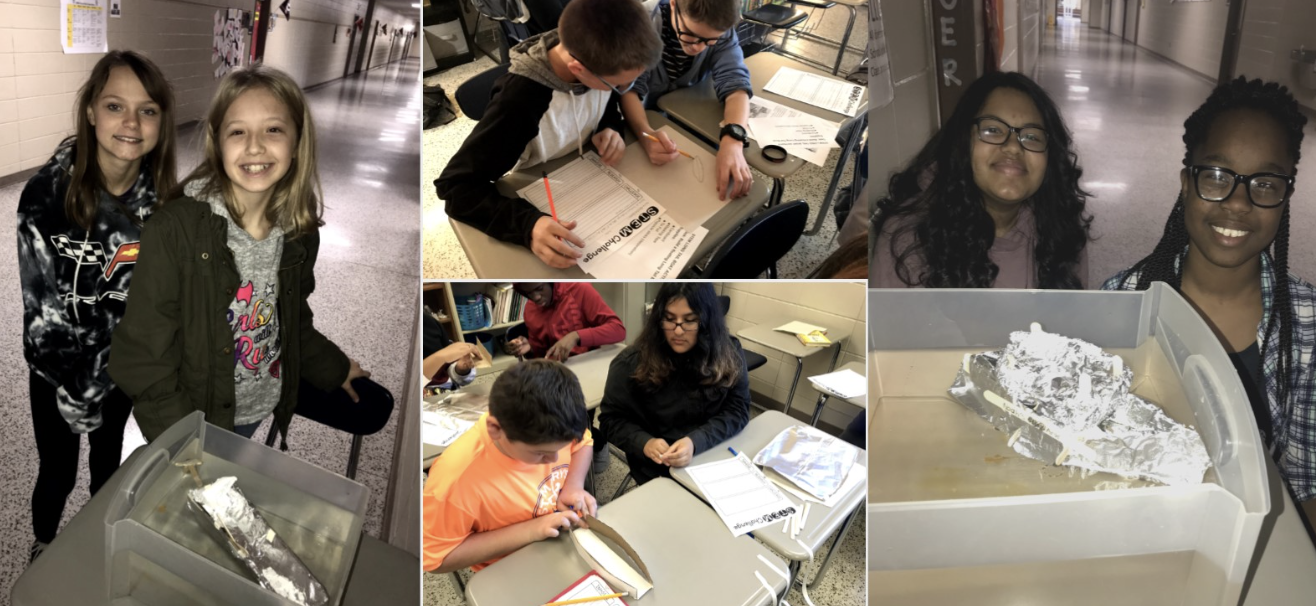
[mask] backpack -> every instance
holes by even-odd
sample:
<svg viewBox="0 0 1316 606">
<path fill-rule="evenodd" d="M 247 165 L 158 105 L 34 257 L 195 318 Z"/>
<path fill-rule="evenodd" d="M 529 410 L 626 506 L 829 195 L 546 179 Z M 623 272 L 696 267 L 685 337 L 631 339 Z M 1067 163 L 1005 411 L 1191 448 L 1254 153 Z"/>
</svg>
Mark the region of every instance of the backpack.
<svg viewBox="0 0 1316 606">
<path fill-rule="evenodd" d="M 426 130 L 449 123 L 456 119 L 457 115 L 451 101 L 441 86 L 426 86 L 423 90 L 423 129 Z"/>
</svg>

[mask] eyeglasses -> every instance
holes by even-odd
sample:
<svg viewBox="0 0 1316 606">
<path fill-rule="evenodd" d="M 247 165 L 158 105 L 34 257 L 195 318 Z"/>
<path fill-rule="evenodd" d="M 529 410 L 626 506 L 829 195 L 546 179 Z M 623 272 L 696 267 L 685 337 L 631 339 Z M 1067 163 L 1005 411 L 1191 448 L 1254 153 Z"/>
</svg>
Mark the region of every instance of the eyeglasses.
<svg viewBox="0 0 1316 606">
<path fill-rule="evenodd" d="M 635 79 L 632 79 L 625 89 L 620 89 L 598 75 L 598 73 L 591 69 L 582 61 L 572 53 L 568 52 L 568 54 L 585 68 L 594 77 L 606 85 L 615 93 L 620 97 L 634 88 Z"/>
<path fill-rule="evenodd" d="M 1219 202 L 1227 200 L 1235 191 L 1239 183 L 1245 183 L 1249 200 L 1253 205 L 1263 208 L 1275 208 L 1285 203 L 1291 195 L 1295 177 L 1274 173 L 1256 173 L 1249 175 L 1241 175 L 1224 168 L 1209 166 L 1194 165 L 1189 167 L 1199 197 L 1206 201 Z"/>
<path fill-rule="evenodd" d="M 676 33 L 679 40 L 684 43 L 690 45 L 702 44 L 706 46 L 712 46 L 716 44 L 721 37 L 709 38 L 702 37 L 686 30 L 686 26 L 682 17 L 681 12 L 676 2 L 672 2 L 671 6 L 677 22 Z"/>
<path fill-rule="evenodd" d="M 1045 130 L 1038 127 L 1013 127 L 998 118 L 991 116 L 985 116 L 973 120 L 978 139 L 983 142 L 994 145 L 1004 145 L 1012 133 L 1015 135 L 1021 147 L 1029 152 L 1042 153 L 1047 150 L 1048 138 Z"/>
<path fill-rule="evenodd" d="M 665 331 L 673 331 L 679 326 L 684 332 L 694 332 L 698 330 L 699 322 L 698 320 L 690 320 L 682 322 L 678 322 L 671 320 L 663 319 L 661 323 L 662 327 Z"/>
</svg>

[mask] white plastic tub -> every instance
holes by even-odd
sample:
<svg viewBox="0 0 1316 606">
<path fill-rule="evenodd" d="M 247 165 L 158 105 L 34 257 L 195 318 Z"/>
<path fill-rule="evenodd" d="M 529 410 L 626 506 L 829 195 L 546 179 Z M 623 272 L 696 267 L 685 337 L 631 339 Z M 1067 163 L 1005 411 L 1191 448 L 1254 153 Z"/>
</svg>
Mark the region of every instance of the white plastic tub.
<svg viewBox="0 0 1316 606">
<path fill-rule="evenodd" d="M 1195 311 L 1173 290 L 1159 283 L 1146 292 L 1064 292 L 980 290 L 874 290 L 869 293 L 870 397 L 869 591 L 871 604 L 932 606 L 942 604 L 985 606 L 1079 605 L 1237 606 L 1264 517 L 1270 508 L 1264 453 L 1246 396 L 1225 351 Z M 1214 464 L 1202 485 L 1171 488 L 1100 473 L 1086 476 L 1022 457 L 1006 446 L 1006 437 L 945 394 L 965 353 L 1004 348 L 1010 332 L 1025 329 L 1037 321 L 1048 331 L 1087 340 L 1122 356 L 1134 373 L 1135 392 L 1161 405 L 1170 416 L 1199 430 Z"/>
</svg>

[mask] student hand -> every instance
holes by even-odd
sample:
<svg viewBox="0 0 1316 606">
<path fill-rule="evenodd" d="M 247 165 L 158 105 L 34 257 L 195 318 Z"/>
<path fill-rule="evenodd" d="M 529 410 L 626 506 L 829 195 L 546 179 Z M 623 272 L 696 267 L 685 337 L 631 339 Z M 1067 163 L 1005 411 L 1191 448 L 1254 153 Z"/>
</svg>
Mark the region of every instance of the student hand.
<svg viewBox="0 0 1316 606">
<path fill-rule="evenodd" d="M 663 458 L 663 454 L 669 450 L 670 446 L 663 438 L 651 438 L 645 445 L 643 451 L 644 455 L 658 464 L 665 466 L 666 462 Z"/>
<path fill-rule="evenodd" d="M 615 165 L 623 156 L 625 149 L 625 141 L 618 132 L 610 128 L 605 128 L 592 136 L 591 140 L 604 164 L 610 166 Z"/>
<path fill-rule="evenodd" d="M 506 343 L 505 351 L 510 355 L 517 356 L 524 356 L 530 353 L 531 348 L 526 337 L 517 337 Z"/>
<path fill-rule="evenodd" d="M 551 267 L 561 269 L 570 267 L 576 264 L 578 258 L 582 256 L 580 252 L 569 247 L 563 240 L 583 249 L 585 242 L 569 230 L 576 228 L 577 223 L 573 220 L 561 223 L 548 216 L 539 217 L 533 228 L 532 235 L 531 250 L 538 258 Z"/>
<path fill-rule="evenodd" d="M 559 511 L 571 510 L 578 515 L 596 516 L 598 507 L 596 498 L 582 488 L 580 489 L 568 486 L 563 488 L 559 494 L 556 506 Z"/>
<path fill-rule="evenodd" d="M 659 141 L 654 141 L 642 136 L 639 140 L 643 146 L 652 164 L 660 166 L 672 161 L 679 157 L 679 153 L 676 146 L 665 132 L 661 131 L 655 131 L 651 134 Z"/>
<path fill-rule="evenodd" d="M 667 465 L 678 468 L 687 466 L 692 459 L 694 448 L 692 440 L 688 437 L 684 437 L 671 444 L 668 450 L 664 455 L 664 459 Z"/>
<path fill-rule="evenodd" d="M 584 528 L 589 528 L 574 511 L 560 511 L 558 512 L 535 518 L 529 521 L 532 534 L 532 540 L 537 542 L 545 539 L 558 537 L 562 530 L 568 530 L 574 526 Z"/>
<path fill-rule="evenodd" d="M 744 147 L 740 142 L 728 137 L 723 139 L 716 160 L 718 178 L 716 188 L 720 200 L 728 200 L 725 196 L 729 181 L 734 178 L 734 185 L 730 198 L 738 198 L 748 194 L 753 183 L 753 177 L 744 157 Z"/>
<path fill-rule="evenodd" d="M 571 351 L 579 344 L 580 338 L 577 332 L 574 331 L 564 336 L 561 340 L 557 341 L 547 352 L 545 356 L 548 360 L 564 361 L 571 355 Z"/>
<path fill-rule="evenodd" d="M 358 395 L 352 387 L 352 381 L 357 378 L 368 378 L 371 376 L 370 372 L 363 369 L 356 360 L 350 359 L 349 373 L 342 387 L 348 394 L 351 398 L 353 402 L 359 403 L 360 400 Z"/>
</svg>

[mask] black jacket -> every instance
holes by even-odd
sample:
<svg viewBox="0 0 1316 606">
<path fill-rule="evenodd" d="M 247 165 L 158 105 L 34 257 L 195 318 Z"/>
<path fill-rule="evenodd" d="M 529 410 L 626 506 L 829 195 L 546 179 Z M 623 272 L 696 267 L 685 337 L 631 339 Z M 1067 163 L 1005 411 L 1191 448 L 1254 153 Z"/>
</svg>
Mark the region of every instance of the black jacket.
<svg viewBox="0 0 1316 606">
<path fill-rule="evenodd" d="M 132 219 L 143 220 L 151 215 L 158 198 L 150 167 L 144 162 L 135 184 L 118 200 L 103 190 L 92 229 L 86 231 L 68 221 L 63 207 L 73 160 L 73 138 L 63 142 L 49 162 L 28 181 L 21 195 L 17 212 L 18 259 L 24 310 L 23 352 L 31 371 L 57 388 L 58 410 L 74 432 L 86 433 L 101 425 L 100 402 L 115 387 L 106 371 L 112 332 L 124 314 L 131 275 L 138 259 L 141 228 Z M 124 215 L 120 202 L 131 215 Z"/>
</svg>

